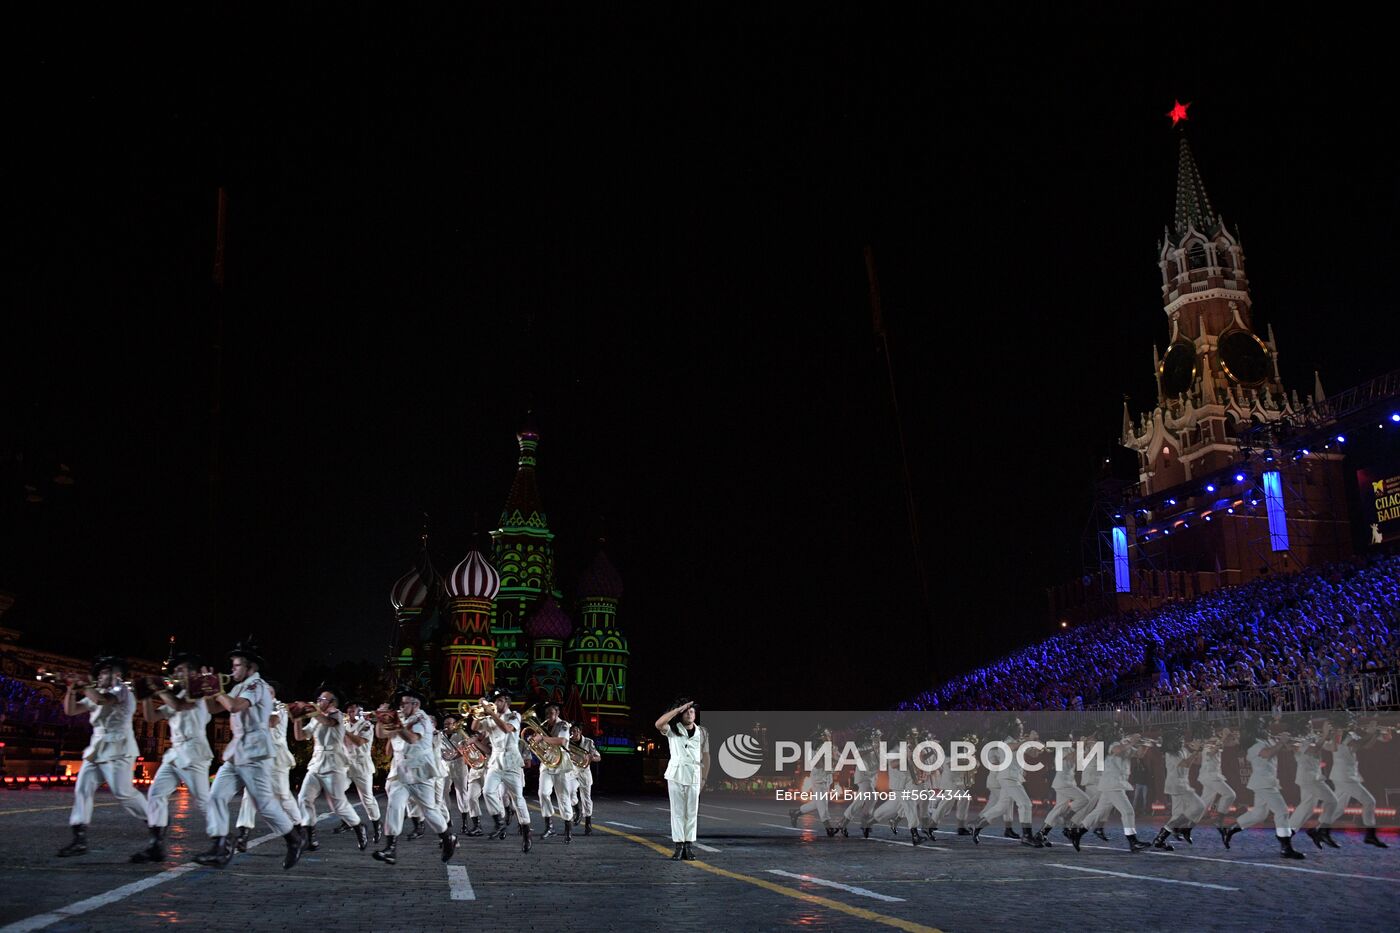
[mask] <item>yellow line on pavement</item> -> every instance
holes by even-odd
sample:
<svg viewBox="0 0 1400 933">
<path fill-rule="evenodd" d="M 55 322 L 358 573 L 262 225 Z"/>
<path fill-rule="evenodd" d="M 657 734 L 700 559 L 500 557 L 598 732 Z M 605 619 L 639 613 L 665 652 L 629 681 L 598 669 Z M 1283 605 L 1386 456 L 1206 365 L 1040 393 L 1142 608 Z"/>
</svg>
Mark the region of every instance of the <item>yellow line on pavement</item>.
<svg viewBox="0 0 1400 933">
<path fill-rule="evenodd" d="M 792 888 L 749 875 L 720 868 L 703 860 L 695 860 L 688 863 L 692 866 L 719 876 L 741 881 L 808 903 L 839 911 L 858 918 L 891 926 L 909 933 L 943 933 L 936 928 L 893 917 Z M 636 835 L 595 824 L 595 829 L 620 837 L 649 848 L 668 857 L 672 853 L 663 846 Z"/>
</svg>

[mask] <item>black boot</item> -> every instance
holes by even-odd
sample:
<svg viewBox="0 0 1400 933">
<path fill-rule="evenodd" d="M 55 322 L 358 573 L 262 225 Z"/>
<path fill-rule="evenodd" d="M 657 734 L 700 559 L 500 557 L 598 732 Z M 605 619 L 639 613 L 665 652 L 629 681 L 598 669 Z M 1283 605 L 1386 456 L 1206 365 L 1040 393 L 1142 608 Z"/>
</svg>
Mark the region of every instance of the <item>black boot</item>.
<svg viewBox="0 0 1400 933">
<path fill-rule="evenodd" d="M 250 833 L 249 827 L 240 827 L 237 832 L 235 843 L 235 848 L 237 852 L 242 853 L 246 852 L 248 848 L 248 840 Z"/>
<path fill-rule="evenodd" d="M 530 824 L 521 824 L 520 829 L 522 840 L 522 852 L 528 853 L 530 851 L 532 842 L 532 832 Z"/>
<path fill-rule="evenodd" d="M 572 820 L 565 820 L 565 827 L 564 838 L 566 843 L 571 842 L 572 836 L 572 826 L 573 824 Z"/>
<path fill-rule="evenodd" d="M 320 845 L 316 838 L 316 830 L 314 824 L 310 824 L 304 827 L 305 839 L 305 849 L 313 852 L 319 850 Z"/>
<path fill-rule="evenodd" d="M 1033 835 L 1029 828 L 1024 828 L 1021 840 L 1021 844 L 1029 847 L 1043 848 L 1044 844 L 1039 834 Z"/>
<path fill-rule="evenodd" d="M 676 842 L 673 853 L 670 857 L 671 860 L 681 860 L 684 852 L 684 843 Z"/>
<path fill-rule="evenodd" d="M 341 820 L 339 825 L 333 830 L 333 834 L 341 834 L 352 830 L 348 823 L 343 820 Z"/>
<path fill-rule="evenodd" d="M 283 864 L 284 871 L 296 865 L 309 843 L 309 834 L 294 825 L 291 831 L 283 836 L 286 846 Z"/>
<path fill-rule="evenodd" d="M 1053 843 L 1049 840 L 1050 831 L 1048 827 L 1037 832 L 1036 837 L 1039 842 L 1039 847 L 1046 848 L 1053 847 Z"/>
<path fill-rule="evenodd" d="M 871 827 L 867 825 L 862 827 L 862 837 L 867 839 L 870 837 Z"/>
<path fill-rule="evenodd" d="M 460 830 L 462 834 L 466 834 L 468 831 L 468 816 L 465 812 L 461 814 L 461 825 Z"/>
<path fill-rule="evenodd" d="M 1322 841 L 1328 846 L 1335 849 L 1339 849 L 1340 845 L 1332 838 L 1330 827 L 1319 827 L 1319 831 L 1322 837 Z"/>
<path fill-rule="evenodd" d="M 1081 841 L 1083 837 L 1087 832 L 1087 828 L 1082 827 L 1069 830 L 1069 838 L 1076 852 L 1081 851 Z"/>
<path fill-rule="evenodd" d="M 1389 846 L 1378 838 L 1376 828 L 1374 827 L 1367 827 L 1363 843 L 1382 848 L 1388 848 Z"/>
<path fill-rule="evenodd" d="M 453 834 L 450 828 L 439 834 L 442 852 L 441 858 L 443 862 L 449 861 L 457 846 L 457 837 Z"/>
<path fill-rule="evenodd" d="M 360 851 L 364 851 L 369 843 L 368 836 L 363 821 L 352 828 L 355 835 L 358 847 Z"/>
<path fill-rule="evenodd" d="M 372 853 L 373 858 L 391 865 L 396 863 L 396 847 L 397 837 L 394 835 L 385 835 L 385 847 Z"/>
<path fill-rule="evenodd" d="M 911 842 L 913 846 L 918 846 L 922 840 L 922 834 L 919 828 L 915 825 L 910 827 Z"/>
<path fill-rule="evenodd" d="M 86 838 L 86 825 L 73 825 L 72 829 L 73 837 L 70 843 L 61 848 L 57 854 L 61 857 L 68 857 L 86 854 L 89 850 Z"/>
<path fill-rule="evenodd" d="M 134 863 L 159 862 L 166 861 L 162 843 L 165 828 L 157 826 L 149 827 L 150 843 L 147 848 L 131 856 L 130 861 Z"/>
<path fill-rule="evenodd" d="M 980 836 L 986 824 L 979 822 L 972 827 L 972 836 L 974 844 L 980 845 Z"/>
<path fill-rule="evenodd" d="M 1093 834 L 1104 842 L 1110 841 L 1102 827 L 1093 830 Z"/>
<path fill-rule="evenodd" d="M 591 836 L 591 816 L 584 816 L 584 836 Z"/>
<path fill-rule="evenodd" d="M 1153 849 L 1165 851 L 1174 851 L 1174 847 L 1167 842 L 1172 831 L 1164 827 L 1157 834 L 1154 838 L 1152 844 Z"/>
<path fill-rule="evenodd" d="M 555 835 L 552 824 L 552 821 L 551 817 L 544 817 L 545 832 L 543 833 L 542 838 L 549 838 Z"/>
<path fill-rule="evenodd" d="M 377 843 L 380 841 L 382 836 L 383 822 L 381 817 L 381 819 L 372 820 L 372 842 Z"/>
<path fill-rule="evenodd" d="M 1193 845 L 1192 832 L 1192 827 L 1187 827 L 1180 830 L 1180 837 L 1189 845 Z"/>
<path fill-rule="evenodd" d="M 1236 824 L 1229 827 L 1217 827 L 1226 850 L 1230 848 L 1230 842 L 1234 835 L 1242 831 L 1240 827 Z"/>
<path fill-rule="evenodd" d="M 198 864 L 202 865 L 222 868 L 226 866 L 232 858 L 233 852 L 227 836 L 217 836 L 211 838 L 211 848 L 206 852 L 196 855 L 193 860 Z"/>
<path fill-rule="evenodd" d="M 1281 854 L 1283 858 L 1293 860 L 1302 860 L 1306 857 L 1294 849 L 1292 845 L 1291 836 L 1278 837 L 1281 849 Z"/>
<path fill-rule="evenodd" d="M 1015 839 L 1019 840 L 1021 838 L 1013 828 L 1009 827 L 1005 827 L 1003 833 L 1003 837 L 1006 838 Z"/>
<path fill-rule="evenodd" d="M 972 834 L 972 830 L 965 826 L 957 828 L 956 835 L 963 836 L 970 835 Z"/>
<path fill-rule="evenodd" d="M 1320 829 L 1313 828 L 1309 828 L 1304 830 L 1309 838 L 1313 841 L 1316 847 L 1320 849 L 1323 847 L 1322 834 Z"/>
<path fill-rule="evenodd" d="M 1125 838 L 1129 845 L 1130 851 L 1135 853 L 1144 849 L 1151 848 L 1151 844 L 1146 842 L 1139 841 L 1135 833 L 1125 833 Z"/>
<path fill-rule="evenodd" d="M 697 856 L 694 853 L 691 847 L 692 843 L 686 841 L 683 846 L 682 860 L 696 860 Z"/>
<path fill-rule="evenodd" d="M 479 825 L 479 817 L 471 817 L 471 828 L 464 831 L 464 835 L 471 837 L 478 837 L 484 834 Z"/>
<path fill-rule="evenodd" d="M 792 827 L 796 828 L 801 814 L 800 809 L 790 809 L 788 814 L 790 819 L 790 823 Z"/>
<path fill-rule="evenodd" d="M 495 827 L 489 837 L 494 840 L 504 840 L 506 828 L 508 824 L 504 822 L 501 817 L 493 814 L 493 819 L 495 823 Z"/>
<path fill-rule="evenodd" d="M 424 835 L 422 818 L 412 818 L 413 828 L 412 832 L 406 837 L 409 842 L 421 837 Z"/>
</svg>

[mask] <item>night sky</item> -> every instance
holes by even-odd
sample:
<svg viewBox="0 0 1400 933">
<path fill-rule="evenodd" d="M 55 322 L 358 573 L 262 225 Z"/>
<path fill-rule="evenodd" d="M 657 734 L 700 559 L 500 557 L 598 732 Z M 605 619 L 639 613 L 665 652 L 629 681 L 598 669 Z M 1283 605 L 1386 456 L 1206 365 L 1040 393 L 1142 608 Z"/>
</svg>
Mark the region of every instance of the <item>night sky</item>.
<svg viewBox="0 0 1400 933">
<path fill-rule="evenodd" d="M 0 371 L 0 588 L 17 598 L 7 619 L 33 646 L 163 657 L 166 635 L 212 652 L 253 631 L 284 678 L 311 664 L 382 656 L 390 627 L 389 586 L 410 566 L 427 511 L 435 566 L 446 573 L 497 520 L 515 469 L 515 430 L 532 404 L 542 436 L 539 478 L 567 597 L 602 534 L 627 586 L 619 620 L 632 645 L 633 706 L 646 716 L 681 691 L 712 707 L 881 707 L 1050 628 L 1043 587 L 1082 574 L 1079 550 L 1095 468 L 1116 441 L 1124 393 L 1137 413 L 1154 403 L 1150 348 L 1167 340 L 1155 250 L 1173 210 L 1177 139 L 1165 114 L 1176 98 L 1192 102 L 1188 134 L 1212 201 L 1244 238 L 1258 326 L 1275 325 L 1285 384 L 1309 393 L 1315 368 L 1331 393 L 1394 367 L 1395 194 L 1391 60 L 1360 22 L 1295 22 L 1261 4 L 1216 4 L 1199 12 L 986 4 L 976 17 L 868 21 L 859 7 L 716 10 L 710 5 L 539 6 L 290 4 L 267 15 L 230 4 L 175 10 L 57 10 L 26 39 L 10 122 L 18 244 Z M 936 644 L 926 645 L 884 360 L 872 333 L 862 246 L 875 251 L 934 608 Z M 219 297 L 210 280 L 218 185 L 229 190 L 225 288 Z M 210 412 L 219 315 L 223 315 L 221 417 Z M 219 477 L 211 525 L 211 451 L 218 447 Z M 58 462 L 71 467 L 73 486 L 53 485 Z"/>
</svg>

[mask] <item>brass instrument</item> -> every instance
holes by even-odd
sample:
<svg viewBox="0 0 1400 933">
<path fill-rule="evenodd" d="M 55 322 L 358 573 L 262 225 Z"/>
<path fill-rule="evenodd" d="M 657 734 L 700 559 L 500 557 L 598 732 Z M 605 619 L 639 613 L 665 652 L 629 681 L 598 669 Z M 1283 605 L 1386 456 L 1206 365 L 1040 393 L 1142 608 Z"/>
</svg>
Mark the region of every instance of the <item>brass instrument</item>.
<svg viewBox="0 0 1400 933">
<path fill-rule="evenodd" d="M 459 703 L 458 711 L 461 716 L 469 719 L 474 723 L 478 723 L 487 718 L 496 712 L 495 704 L 483 697 L 478 703 L 473 704 L 469 701 L 464 700 Z"/>
<path fill-rule="evenodd" d="M 288 705 L 288 715 L 294 723 L 304 726 L 319 710 L 315 703 L 304 701 L 295 701 Z"/>
<path fill-rule="evenodd" d="M 489 757 L 488 753 L 484 752 L 473 737 L 466 734 L 464 722 L 459 721 L 455 726 L 441 733 L 448 747 L 441 749 L 442 760 L 449 761 L 463 759 L 471 769 L 479 769 L 487 764 Z"/>
<path fill-rule="evenodd" d="M 374 717 L 378 724 L 391 729 L 399 729 L 403 727 L 398 710 L 388 709 L 380 709 L 375 711 Z"/>
<path fill-rule="evenodd" d="M 90 679 L 89 675 L 85 675 L 74 672 L 55 672 L 40 668 L 36 673 L 34 679 L 39 682 L 69 687 L 70 686 L 77 690 L 94 689 L 98 687 L 98 681 Z"/>
<path fill-rule="evenodd" d="M 231 674 L 210 672 L 191 676 L 186 685 L 188 700 L 200 699 L 226 692 L 229 685 L 233 680 Z"/>
<path fill-rule="evenodd" d="M 543 739 L 552 737 L 548 735 L 544 727 L 535 716 L 535 707 L 530 707 L 522 717 L 521 733 L 529 749 L 540 761 L 543 766 L 550 769 L 557 769 L 563 762 L 564 750 L 558 746 L 546 743 Z"/>
<path fill-rule="evenodd" d="M 571 740 L 565 748 L 567 753 L 575 767 L 581 770 L 586 769 L 591 765 L 591 755 L 585 747 L 580 743 L 576 743 Z"/>
</svg>

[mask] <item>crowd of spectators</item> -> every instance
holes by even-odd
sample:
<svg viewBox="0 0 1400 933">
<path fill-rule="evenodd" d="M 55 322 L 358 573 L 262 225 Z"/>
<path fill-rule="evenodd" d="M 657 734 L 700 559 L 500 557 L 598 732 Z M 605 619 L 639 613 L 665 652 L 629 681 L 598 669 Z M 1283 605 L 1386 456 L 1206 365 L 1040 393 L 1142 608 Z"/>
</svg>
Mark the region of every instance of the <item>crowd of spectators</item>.
<svg viewBox="0 0 1400 933">
<path fill-rule="evenodd" d="M 0 722 L 34 724 L 68 725 L 75 722 L 74 718 L 64 715 L 61 695 L 57 697 L 51 689 L 32 682 L 0 674 Z"/>
<path fill-rule="evenodd" d="M 1107 702 L 1167 704 L 1204 708 L 1240 691 L 1304 691 L 1325 706 L 1349 700 L 1335 695 L 1341 685 L 1361 683 L 1363 674 L 1400 670 L 1400 554 L 1323 565 L 1287 575 L 1266 577 L 1144 612 L 1125 613 L 1075 627 L 942 684 L 899 705 L 902 710 L 990 710 L 1085 709 Z"/>
</svg>

